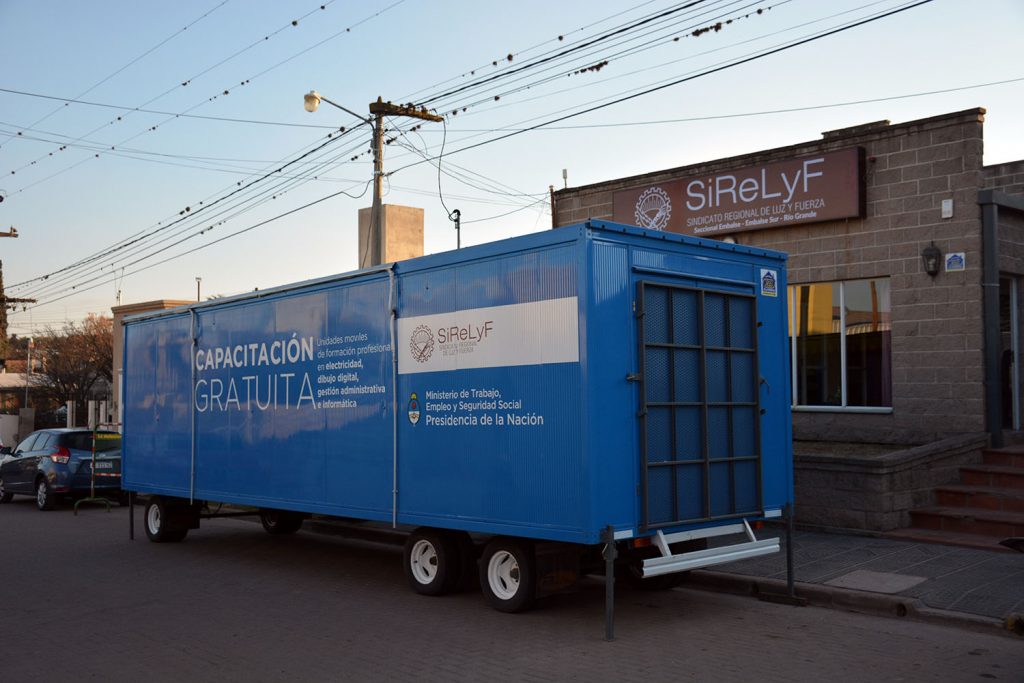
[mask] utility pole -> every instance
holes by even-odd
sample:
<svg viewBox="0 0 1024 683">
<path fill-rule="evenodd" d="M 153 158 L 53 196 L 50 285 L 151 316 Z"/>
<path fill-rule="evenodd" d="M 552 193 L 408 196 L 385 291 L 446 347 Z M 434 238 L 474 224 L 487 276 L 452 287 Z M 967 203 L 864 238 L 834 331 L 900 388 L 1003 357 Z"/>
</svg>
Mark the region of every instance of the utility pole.
<svg viewBox="0 0 1024 683">
<path fill-rule="evenodd" d="M 443 117 L 430 113 L 424 108 L 418 109 L 410 105 L 396 105 L 390 102 L 384 102 L 380 96 L 376 102 L 370 103 L 369 108 L 372 118 L 366 118 L 323 96 L 315 90 L 311 90 L 304 98 L 304 109 L 311 113 L 316 111 L 322 100 L 372 126 L 373 130 L 372 146 L 374 157 L 374 175 L 373 180 L 374 190 L 370 225 L 367 237 L 369 241 L 369 264 L 362 263 L 361 248 L 359 268 L 382 263 L 385 251 L 384 234 L 382 220 L 383 153 L 384 139 L 383 120 L 385 116 L 401 116 L 436 122 L 444 121 Z"/>
<path fill-rule="evenodd" d="M 0 315 L 3 320 L 2 330 L 0 330 L 6 340 L 6 317 L 5 313 L 7 308 L 15 309 L 18 304 L 36 303 L 36 300 L 31 298 L 23 298 L 7 297 L 4 293 L 2 271 L 2 261 L 0 261 L 0 307 L 4 307 L 4 315 Z M 11 228 L 11 233 L 0 233 L 0 237 L 18 237 L 17 232 L 15 228 Z"/>
<path fill-rule="evenodd" d="M 369 105 L 370 112 L 373 116 L 374 190 L 371 218 L 371 224 L 368 236 L 370 243 L 370 264 L 377 265 L 383 262 L 386 249 L 382 218 L 382 189 L 384 173 L 383 168 L 383 116 L 402 116 L 436 122 L 444 121 L 442 117 L 430 113 L 424 109 L 419 109 L 409 106 L 394 105 L 390 102 L 383 102 L 379 96 L 377 100 Z"/>
</svg>

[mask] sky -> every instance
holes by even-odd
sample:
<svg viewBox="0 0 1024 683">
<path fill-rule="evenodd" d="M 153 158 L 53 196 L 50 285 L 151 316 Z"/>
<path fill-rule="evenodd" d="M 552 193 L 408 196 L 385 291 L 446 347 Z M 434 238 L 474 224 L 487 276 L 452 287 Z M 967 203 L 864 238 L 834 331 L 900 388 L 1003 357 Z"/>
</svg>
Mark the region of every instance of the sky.
<svg viewBox="0 0 1024 683">
<path fill-rule="evenodd" d="M 444 123 L 389 119 L 383 202 L 424 208 L 426 254 L 457 247 L 449 210 L 461 210 L 463 247 L 551 228 L 548 187 L 576 186 L 818 139 L 821 132 L 884 119 L 897 123 L 980 106 L 986 108 L 985 164 L 1024 159 L 1024 61 L 1019 56 L 1024 0 L 789 0 L 619 1 L 583 0 L 498 2 L 455 0 L 183 0 L 171 3 L 55 0 L 0 0 L 0 232 L 17 229 L 18 238 L 0 238 L 6 296 L 37 299 L 9 313 L 9 331 L 24 336 L 124 304 L 159 299 L 195 299 L 217 295 L 231 295 L 356 269 L 358 209 L 371 205 L 370 127 L 326 102 L 315 114 L 304 111 L 301 97 L 311 89 L 364 117 L 375 99 L 425 106 L 446 118 Z"/>
</svg>

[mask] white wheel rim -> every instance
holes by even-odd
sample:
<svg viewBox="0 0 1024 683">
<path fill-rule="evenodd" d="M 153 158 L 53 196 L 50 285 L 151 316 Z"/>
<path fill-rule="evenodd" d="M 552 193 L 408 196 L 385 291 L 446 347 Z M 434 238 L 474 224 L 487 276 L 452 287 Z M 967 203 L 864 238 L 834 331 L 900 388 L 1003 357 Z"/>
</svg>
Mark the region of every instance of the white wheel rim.
<svg viewBox="0 0 1024 683">
<path fill-rule="evenodd" d="M 497 597 L 502 600 L 510 600 L 518 593 L 520 585 L 520 568 L 517 560 L 513 554 L 505 550 L 500 550 L 491 557 L 488 563 L 487 577 L 490 590 Z"/>
<path fill-rule="evenodd" d="M 414 543 L 410 556 L 410 568 L 413 576 L 419 584 L 428 585 L 435 580 L 438 570 L 438 556 L 433 544 L 426 540 L 422 539 Z"/>
<path fill-rule="evenodd" d="M 47 501 L 47 493 L 46 484 L 44 480 L 40 480 L 37 489 L 37 503 L 39 507 L 45 506 Z"/>
<path fill-rule="evenodd" d="M 147 515 L 147 524 L 150 531 L 154 535 L 159 533 L 161 520 L 159 507 L 156 505 L 150 505 Z"/>
</svg>

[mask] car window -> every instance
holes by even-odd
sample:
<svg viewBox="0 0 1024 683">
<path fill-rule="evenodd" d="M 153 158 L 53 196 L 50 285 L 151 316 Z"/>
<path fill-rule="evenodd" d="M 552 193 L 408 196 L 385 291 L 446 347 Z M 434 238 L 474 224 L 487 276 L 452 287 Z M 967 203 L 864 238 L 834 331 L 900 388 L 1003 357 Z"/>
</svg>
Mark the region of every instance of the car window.
<svg viewBox="0 0 1024 683">
<path fill-rule="evenodd" d="M 35 444 L 33 446 L 33 450 L 43 450 L 52 446 L 56 445 L 57 436 L 52 433 L 41 433 Z"/>
<path fill-rule="evenodd" d="M 19 444 L 15 450 L 17 452 L 26 452 L 32 450 L 32 447 L 37 439 L 42 433 L 40 432 L 35 432 L 31 434 Z"/>
<path fill-rule="evenodd" d="M 64 434 L 63 445 L 70 449 L 89 451 L 91 452 L 93 448 L 93 436 L 91 432 L 76 432 Z M 105 452 L 117 450 L 121 447 L 121 435 L 115 432 L 98 432 L 96 440 L 96 452 Z"/>
</svg>

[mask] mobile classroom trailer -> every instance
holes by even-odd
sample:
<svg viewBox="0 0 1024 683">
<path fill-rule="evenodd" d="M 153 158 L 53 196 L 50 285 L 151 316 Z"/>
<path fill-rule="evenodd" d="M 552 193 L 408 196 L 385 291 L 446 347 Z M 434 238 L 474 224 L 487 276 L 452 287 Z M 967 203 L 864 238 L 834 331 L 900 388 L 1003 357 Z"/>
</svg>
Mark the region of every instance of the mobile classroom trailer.
<svg viewBox="0 0 1024 683">
<path fill-rule="evenodd" d="M 756 540 L 750 524 L 780 515 L 792 498 L 791 422 L 788 371 L 785 255 L 775 252 L 590 220 L 583 224 L 132 318 L 125 320 L 123 487 L 148 496 L 143 525 L 151 541 L 179 541 L 205 517 L 201 501 L 257 507 L 267 532 L 290 533 L 312 514 L 382 522 L 410 530 L 403 559 L 409 583 L 421 594 L 443 594 L 478 572 L 484 596 L 499 610 L 518 611 L 597 566 L 613 552 L 632 576 L 653 584 L 683 570 L 776 552 L 778 539 Z M 708 546 L 708 538 L 739 533 L 739 542 Z"/>
</svg>

